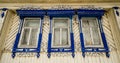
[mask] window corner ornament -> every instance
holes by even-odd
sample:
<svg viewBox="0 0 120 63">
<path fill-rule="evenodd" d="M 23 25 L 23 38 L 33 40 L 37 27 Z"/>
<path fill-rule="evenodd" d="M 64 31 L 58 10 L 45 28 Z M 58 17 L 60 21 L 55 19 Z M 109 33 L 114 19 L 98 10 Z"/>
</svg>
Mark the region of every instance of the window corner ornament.
<svg viewBox="0 0 120 63">
<path fill-rule="evenodd" d="M 27 53 L 31 52 L 33 53 L 37 53 L 37 58 L 39 58 L 40 54 L 41 45 L 42 35 L 42 26 L 43 18 L 45 14 L 44 10 L 24 10 L 18 9 L 17 11 L 16 9 L 17 15 L 18 15 L 20 19 L 19 22 L 20 22 L 17 35 L 16 34 L 16 38 L 13 46 L 12 53 L 12 57 L 13 59 L 16 55 L 16 53 L 20 53 L 24 52 Z M 33 24 L 30 23 L 35 23 Z M 34 45 L 35 43 L 35 47 Z M 35 33 L 37 34 L 34 34 Z"/>
<path fill-rule="evenodd" d="M 8 8 L 4 8 L 0 9 L 1 11 L 2 9 L 1 18 L 3 18 L 5 14 L 5 12 L 7 9 Z"/>
<path fill-rule="evenodd" d="M 102 17 L 104 14 L 105 10 L 91 10 L 87 9 L 89 10 L 85 9 L 79 9 L 77 12 L 78 14 L 80 26 L 80 41 L 81 39 L 80 43 L 81 43 L 82 56 L 85 57 L 85 52 L 105 52 L 107 57 L 111 56 L 109 54 L 109 48 L 107 44 L 106 38 L 104 33 L 101 21 Z M 95 37 L 97 32 L 96 33 L 97 29 L 99 32 L 98 34 L 99 40 L 98 42 L 98 38 Z M 99 45 L 100 41 L 101 42 L 103 46 L 101 47 L 102 46 L 98 47 L 100 46 L 94 46 L 97 44 Z M 95 43 L 93 44 L 92 45 L 91 47 L 91 42 L 92 43 Z M 93 26 L 94 25 L 96 26 Z"/>
<path fill-rule="evenodd" d="M 73 9 L 72 6 L 68 5 L 57 5 L 53 6 L 49 9 L 60 10 L 66 10 Z"/>
<path fill-rule="evenodd" d="M 48 38 L 48 51 L 47 49 L 48 54 L 47 55 L 49 59 L 51 57 L 51 53 L 54 52 L 68 52 L 72 53 L 72 57 L 74 57 L 75 56 L 74 51 L 74 35 L 72 29 L 72 17 L 74 14 L 74 10 L 47 10 L 47 14 L 50 18 L 50 28 Z M 67 42 L 67 44 L 69 40 L 70 45 L 67 47 L 63 47 L 65 46 L 60 44 L 63 42 L 65 43 L 66 42 L 65 37 L 68 37 L 66 38 L 70 37 L 69 38 Z M 53 39 L 58 37 L 60 37 L 61 39 L 58 38 L 58 40 L 55 40 Z M 60 24 L 64 25 L 62 26 L 58 25 Z M 64 36 L 64 37 L 65 38 L 61 37 L 61 35 Z M 57 43 L 57 47 L 56 44 L 52 44 L 55 43 Z M 68 34 L 66 35 L 65 36 L 63 35 L 65 34 Z M 60 35 L 56 35 L 56 34 L 60 34 Z M 60 43 L 58 46 L 59 41 Z M 65 40 L 60 40 L 62 39 L 63 39 Z M 63 32 L 65 33 L 63 34 Z M 66 27 L 67 26 L 69 27 Z"/>
<path fill-rule="evenodd" d="M 116 15 L 119 16 L 119 10 L 118 12 L 119 7 L 113 7 L 114 10 L 115 8 Z"/>
</svg>

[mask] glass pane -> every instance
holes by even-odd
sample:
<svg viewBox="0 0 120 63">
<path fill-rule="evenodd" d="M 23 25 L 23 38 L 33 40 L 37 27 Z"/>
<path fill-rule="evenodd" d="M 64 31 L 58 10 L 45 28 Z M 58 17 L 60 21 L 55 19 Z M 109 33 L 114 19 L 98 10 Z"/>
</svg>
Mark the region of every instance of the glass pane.
<svg viewBox="0 0 120 63">
<path fill-rule="evenodd" d="M 37 42 L 38 34 L 38 29 L 32 29 L 31 32 L 29 44 L 31 46 L 36 46 Z"/>
<path fill-rule="evenodd" d="M 55 28 L 54 31 L 54 40 L 53 45 L 56 46 L 60 46 L 60 29 L 59 28 Z"/>
<path fill-rule="evenodd" d="M 87 20 L 82 20 L 82 27 L 86 27 L 84 28 L 89 27 L 89 21 Z"/>
<path fill-rule="evenodd" d="M 82 21 L 84 21 L 83 24 L 87 24 L 82 27 L 88 26 L 93 27 L 98 26 L 97 23 L 96 18 L 82 18 Z"/>
<path fill-rule="evenodd" d="M 90 27 L 98 27 L 96 19 L 95 18 L 90 20 L 89 21 Z"/>
<path fill-rule="evenodd" d="M 86 46 L 87 45 L 100 45 L 101 44 L 100 40 L 99 31 L 98 27 L 99 29 L 98 24 L 96 18 L 83 18 L 82 21 L 83 23 L 82 24 L 84 36 Z"/>
<path fill-rule="evenodd" d="M 92 45 L 92 42 L 90 30 L 89 24 L 90 26 L 89 21 L 89 20 L 85 18 L 83 18 L 82 21 L 82 25 L 83 29 L 82 27 L 84 37 L 84 41 L 86 45 Z"/>
<path fill-rule="evenodd" d="M 90 28 L 89 27 L 85 28 L 85 26 L 83 29 L 84 41 L 86 45 L 92 45 L 92 41 L 90 32 Z"/>
<path fill-rule="evenodd" d="M 101 45 L 100 37 L 99 34 L 98 27 L 94 27 L 93 29 L 92 27 L 92 31 L 93 37 L 94 45 Z"/>
<path fill-rule="evenodd" d="M 27 45 L 27 44 L 29 40 L 28 40 L 30 32 L 30 29 L 24 29 L 23 32 L 21 41 L 21 45 Z"/>
<path fill-rule="evenodd" d="M 39 27 L 40 21 L 40 19 L 25 19 L 25 22 L 24 26 L 27 27 Z"/>
<path fill-rule="evenodd" d="M 61 43 L 62 47 L 64 45 L 69 45 L 68 40 L 68 29 L 66 28 L 67 29 L 63 28 L 62 29 L 62 45 Z"/>
<path fill-rule="evenodd" d="M 68 19 L 54 19 L 54 27 L 67 27 L 68 25 Z"/>
</svg>

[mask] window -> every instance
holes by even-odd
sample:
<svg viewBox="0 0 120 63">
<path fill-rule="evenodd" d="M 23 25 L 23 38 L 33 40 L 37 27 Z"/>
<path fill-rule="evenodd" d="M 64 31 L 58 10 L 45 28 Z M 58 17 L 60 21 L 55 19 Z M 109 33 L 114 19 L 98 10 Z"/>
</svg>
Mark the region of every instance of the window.
<svg viewBox="0 0 120 63">
<path fill-rule="evenodd" d="M 22 29 L 22 33 L 20 38 L 19 47 L 20 48 L 36 48 L 37 46 L 38 38 L 39 32 L 40 22 L 40 18 L 25 18 L 24 21 Z"/>
<path fill-rule="evenodd" d="M 48 54 L 48 58 L 50 58 L 52 52 L 69 52 L 73 54 L 71 54 L 73 58 L 75 56 L 74 51 L 75 51 L 74 48 L 74 34 L 72 30 L 72 18 L 75 13 L 75 11 L 71 9 L 72 10 L 65 9 L 63 10 L 47 10 L 47 14 L 50 18 L 50 26 L 48 38 L 48 51 L 47 49 Z"/>
<path fill-rule="evenodd" d="M 27 53 L 25 52 L 29 53 L 31 52 L 34 53 L 38 53 L 36 54 L 37 58 L 41 55 L 39 54 L 41 49 L 42 34 L 42 25 L 44 18 L 43 20 L 45 13 L 46 15 L 46 11 L 42 10 L 33 10 L 35 9 L 30 10 L 24 9 L 25 10 L 18 9 L 17 11 L 16 9 L 17 15 L 18 15 L 20 19 L 19 18 L 20 25 L 19 23 L 18 33 L 16 34 L 16 38 L 13 46 L 12 53 L 12 57 L 13 59 L 16 55 L 16 53 L 21 53 L 21 52 L 25 53 L 23 52 Z"/>
<path fill-rule="evenodd" d="M 101 38 L 100 31 L 97 18 L 92 17 L 94 18 L 85 17 L 87 18 L 83 17 L 82 20 L 82 28 L 84 37 L 84 41 L 85 47 L 102 47 L 102 43 L 100 42 L 102 42 Z"/>
<path fill-rule="evenodd" d="M 53 38 L 52 47 L 70 47 L 70 42 L 69 39 L 70 41 L 69 37 L 69 33 L 70 35 L 69 30 L 69 19 L 67 18 L 54 18 L 53 21 Z"/>
<path fill-rule="evenodd" d="M 104 14 L 105 10 L 93 10 L 87 9 L 85 10 L 81 9 L 80 9 L 76 12 L 78 13 L 80 28 L 80 40 L 81 46 L 82 56 L 85 57 L 85 53 L 88 52 L 102 52 L 106 53 L 106 56 L 109 57 L 109 47 L 108 47 L 106 38 L 104 32 L 102 25 L 102 20 L 101 22 L 102 17 Z"/>
</svg>

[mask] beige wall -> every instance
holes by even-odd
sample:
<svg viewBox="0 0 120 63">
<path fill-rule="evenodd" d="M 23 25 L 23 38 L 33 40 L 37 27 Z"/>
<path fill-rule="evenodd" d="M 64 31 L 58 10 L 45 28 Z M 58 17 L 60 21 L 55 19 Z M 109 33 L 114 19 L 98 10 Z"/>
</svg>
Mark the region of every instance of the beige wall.
<svg viewBox="0 0 120 63">
<path fill-rule="evenodd" d="M 114 41 L 116 45 L 118 51 L 120 51 L 120 30 L 118 26 L 117 20 L 113 9 L 110 9 L 108 12 L 108 17 L 109 15 L 108 19 L 111 20 L 109 22 L 111 26 L 111 29 L 113 36 Z"/>
<path fill-rule="evenodd" d="M 11 24 L 10 20 L 13 20 L 11 18 L 14 14 L 10 11 L 8 11 L 6 16 L 5 17 L 3 25 L 1 30 L 0 41 L 0 58 L 2 53 L 3 52 L 5 43 L 5 39 L 7 36 L 7 34 L 10 28 L 9 27 L 10 23 Z"/>
<path fill-rule="evenodd" d="M 36 58 L 35 54 L 29 53 L 31 54 L 22 53 L 24 54 L 17 54 L 15 58 L 13 59 L 11 56 L 12 53 L 11 52 L 16 35 L 18 28 L 19 21 L 19 17 L 10 10 L 9 10 L 5 19 L 5 21 L 2 31 L 1 38 L 0 36 L 1 41 L 0 42 L 2 45 L 0 49 L 1 49 L 0 51 L 3 51 L 2 54 L 1 58 L 0 63 L 119 63 L 120 61 L 119 59 L 120 55 L 119 57 L 120 48 L 119 50 L 120 46 L 119 46 L 120 44 L 119 39 L 120 35 L 118 34 L 120 34 L 118 30 L 117 31 L 118 27 L 117 25 L 116 27 L 117 22 L 115 18 L 115 16 L 113 10 L 114 9 L 111 9 L 106 12 L 105 16 L 103 16 L 103 26 L 104 30 L 107 40 L 110 50 L 110 58 L 107 58 L 104 53 L 86 53 L 86 57 L 84 58 L 83 59 L 82 54 L 80 50 L 80 43 L 79 43 L 80 41 L 79 36 L 78 21 L 76 20 L 73 21 L 73 30 L 75 37 L 74 36 L 75 40 L 75 58 L 72 58 L 70 53 L 53 53 L 50 59 L 47 56 L 47 44 L 49 28 L 49 21 L 48 23 L 49 19 L 47 18 L 45 19 L 43 27 L 43 36 L 41 53 L 39 54 L 41 54 L 40 58 Z"/>
</svg>

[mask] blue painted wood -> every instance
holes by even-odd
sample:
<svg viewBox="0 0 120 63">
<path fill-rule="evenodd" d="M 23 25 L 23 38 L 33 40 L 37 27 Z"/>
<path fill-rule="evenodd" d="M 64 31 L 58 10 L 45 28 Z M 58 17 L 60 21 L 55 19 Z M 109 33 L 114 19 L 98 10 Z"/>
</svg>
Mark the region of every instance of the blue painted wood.
<svg viewBox="0 0 120 63">
<path fill-rule="evenodd" d="M 75 53 L 74 55 L 75 50 L 74 45 L 74 33 L 70 33 L 70 37 L 71 43 L 71 51 L 69 52 L 72 52 L 72 56 L 74 59 Z"/>
<path fill-rule="evenodd" d="M 75 11 L 73 10 L 47 10 L 47 15 L 53 17 L 69 17 L 75 14 Z"/>
<path fill-rule="evenodd" d="M 1 16 L 3 19 L 4 15 L 4 12 L 2 12 Z"/>
<path fill-rule="evenodd" d="M 79 16 L 86 17 L 96 17 L 103 16 L 105 11 L 106 10 L 89 10 L 83 9 L 79 9 L 78 11 L 77 9 L 77 13 Z"/>
<path fill-rule="evenodd" d="M 49 59 L 51 55 L 51 52 L 71 52 L 72 53 L 72 57 L 74 57 L 75 56 L 74 51 L 74 35 L 72 31 L 72 17 L 75 13 L 75 11 L 73 10 L 47 10 L 47 15 L 50 16 L 50 30 L 48 40 L 48 55 L 47 55 Z M 57 17 L 60 18 L 58 17 L 62 18 L 60 17 L 65 18 L 67 17 L 70 18 L 71 22 L 70 20 L 70 36 L 71 46 L 68 48 L 61 47 L 59 48 L 55 48 L 51 47 L 52 41 L 52 26 L 51 28 L 52 24 L 52 19 L 53 17 Z"/>
<path fill-rule="evenodd" d="M 25 18 L 26 17 L 43 17 L 46 13 L 46 11 L 44 10 L 23 10 L 17 9 L 19 10 L 15 10 L 17 11 L 17 15 L 19 15 L 21 19 Z"/>
<path fill-rule="evenodd" d="M 48 51 L 47 49 L 48 54 L 48 58 L 50 58 L 51 54 L 50 56 L 51 50 L 51 45 L 52 37 L 52 33 L 49 33 L 48 38 Z"/>
<path fill-rule="evenodd" d="M 15 41 L 12 52 L 13 53 L 12 56 L 14 58 L 16 53 L 26 52 L 24 53 L 32 52 L 36 52 L 37 53 L 36 57 L 37 56 L 38 59 L 40 55 L 40 53 L 39 55 L 41 47 L 42 35 L 42 27 L 43 17 L 45 14 L 46 13 L 41 10 L 17 10 L 17 13 L 20 18 L 20 23 L 18 33 L 17 33 Z M 24 21 L 23 21 L 25 17 L 37 17 L 41 18 L 41 22 L 40 31 L 39 35 L 38 40 L 37 48 L 18 48 L 19 41 L 20 37 L 23 24 Z"/>
<path fill-rule="evenodd" d="M 51 46 L 52 42 L 51 44 L 52 40 L 52 17 L 50 15 L 50 29 L 48 37 L 48 51 L 47 49 L 48 54 L 47 55 L 49 59 L 51 55 L 51 53 L 50 55 L 51 51 Z"/>
<path fill-rule="evenodd" d="M 109 53 L 109 47 L 108 47 L 106 38 L 104 32 L 101 20 L 102 18 L 103 17 L 98 17 L 99 29 L 102 31 L 100 31 L 102 39 L 102 40 L 104 47 L 106 50 L 105 52 L 107 52 L 106 55 L 108 58 L 109 56 L 108 57 Z"/>
<path fill-rule="evenodd" d="M 101 21 L 102 17 L 103 16 L 105 11 L 103 10 L 89 10 L 79 9 L 78 12 L 79 19 L 80 25 L 80 39 L 81 41 L 80 42 L 81 44 L 82 56 L 85 57 L 85 52 L 105 52 L 107 57 L 109 57 L 109 48 L 107 44 L 106 38 L 104 33 Z M 81 17 L 96 17 L 98 19 L 99 27 L 101 34 L 101 36 L 104 47 L 100 48 L 102 47 L 85 47 L 84 40 L 84 34 L 82 32 L 82 28 Z"/>
<path fill-rule="evenodd" d="M 119 7 L 113 7 L 114 10 L 115 8 L 116 15 L 119 16 L 119 12 L 118 11 Z"/>
<path fill-rule="evenodd" d="M 7 10 L 7 8 L 2 8 L 1 10 L 2 10 L 1 16 L 3 19 L 5 12 L 3 12 Z"/>
</svg>

